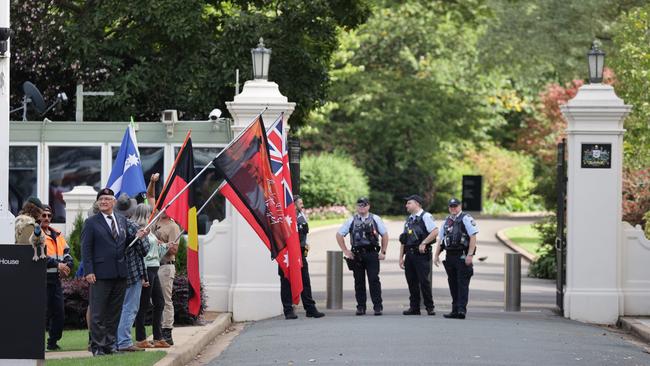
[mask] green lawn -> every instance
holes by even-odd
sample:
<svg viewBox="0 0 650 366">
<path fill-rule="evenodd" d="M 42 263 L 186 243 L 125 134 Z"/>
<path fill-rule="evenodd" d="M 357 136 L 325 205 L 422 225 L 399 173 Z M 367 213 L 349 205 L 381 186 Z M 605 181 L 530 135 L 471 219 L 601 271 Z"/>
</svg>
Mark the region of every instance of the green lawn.
<svg viewBox="0 0 650 366">
<path fill-rule="evenodd" d="M 68 358 L 51 360 L 47 360 L 47 365 L 50 366 L 130 366 L 132 365 L 147 366 L 153 365 L 164 357 L 165 357 L 166 353 L 162 351 L 148 351 L 144 352 L 125 353 L 98 357 Z"/>
<path fill-rule="evenodd" d="M 88 346 L 88 330 L 64 330 L 62 339 L 57 343 L 61 347 L 61 351 L 79 351 L 86 350 Z M 147 326 L 146 329 L 147 335 L 151 335 L 151 326 Z M 136 329 L 132 328 L 132 339 L 135 343 L 135 330 Z M 47 342 L 47 333 L 45 336 Z"/>
<path fill-rule="evenodd" d="M 521 247 L 525 249 L 532 254 L 536 254 L 539 247 L 540 240 L 539 233 L 533 229 L 531 225 L 525 225 L 521 226 L 513 227 L 505 230 L 505 235 L 516 244 Z"/>
</svg>

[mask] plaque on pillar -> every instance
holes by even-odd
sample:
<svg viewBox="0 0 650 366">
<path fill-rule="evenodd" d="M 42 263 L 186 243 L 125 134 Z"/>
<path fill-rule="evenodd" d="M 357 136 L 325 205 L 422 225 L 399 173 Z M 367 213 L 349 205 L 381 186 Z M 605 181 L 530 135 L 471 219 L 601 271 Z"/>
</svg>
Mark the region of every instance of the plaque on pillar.
<svg viewBox="0 0 650 366">
<path fill-rule="evenodd" d="M 600 143 L 600 144 L 583 144 L 581 146 L 581 168 L 594 169 L 611 169 L 611 151 L 612 149 L 611 144 Z"/>
</svg>

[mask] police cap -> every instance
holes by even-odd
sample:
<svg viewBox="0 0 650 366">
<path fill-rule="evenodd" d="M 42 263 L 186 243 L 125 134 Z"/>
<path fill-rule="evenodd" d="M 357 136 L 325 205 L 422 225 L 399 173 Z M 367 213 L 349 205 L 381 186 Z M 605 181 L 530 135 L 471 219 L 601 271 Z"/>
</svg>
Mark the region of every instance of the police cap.
<svg viewBox="0 0 650 366">
<path fill-rule="evenodd" d="M 451 198 L 448 202 L 448 206 L 450 207 L 457 206 L 461 204 L 460 200 L 459 200 L 456 198 Z"/>
<path fill-rule="evenodd" d="M 357 201 L 357 205 L 369 205 L 369 199 L 366 197 L 360 197 Z"/>
<path fill-rule="evenodd" d="M 424 200 L 420 195 L 414 194 L 407 197 L 404 197 L 404 199 L 408 201 L 409 200 L 413 200 L 419 203 L 421 207 L 423 204 Z"/>
</svg>

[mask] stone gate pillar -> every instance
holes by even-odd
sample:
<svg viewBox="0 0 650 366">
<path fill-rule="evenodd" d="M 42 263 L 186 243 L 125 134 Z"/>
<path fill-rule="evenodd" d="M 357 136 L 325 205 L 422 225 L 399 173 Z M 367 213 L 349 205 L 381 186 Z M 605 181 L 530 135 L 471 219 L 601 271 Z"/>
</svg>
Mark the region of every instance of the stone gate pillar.
<svg viewBox="0 0 650 366">
<path fill-rule="evenodd" d="M 278 267 L 275 261 L 271 261 L 270 252 L 244 219 L 229 203 L 227 209 L 230 222 L 231 239 L 229 244 L 223 243 L 228 247 L 227 251 L 219 254 L 229 256 L 232 268 L 229 299 L 234 321 L 243 321 L 264 319 L 282 314 L 282 308 L 280 300 L 280 279 L 278 275 Z M 234 120 L 232 128 L 236 137 L 261 111 L 267 108 L 263 115 L 266 127 L 269 127 L 282 111 L 286 122 L 295 108 L 295 103 L 288 102 L 287 98 L 281 94 L 277 84 L 264 79 L 256 79 L 245 82 L 242 93 L 234 97 L 234 102 L 226 102 L 227 106 Z"/>
<path fill-rule="evenodd" d="M 577 95 L 560 109 L 568 122 L 567 133 L 568 156 L 567 209 L 567 233 L 566 292 L 564 298 L 565 317 L 584 322 L 606 324 L 615 324 L 618 318 L 622 300 L 619 275 L 620 260 L 619 255 L 622 213 L 621 203 L 622 177 L 623 122 L 632 107 L 616 96 L 613 87 L 599 83 L 581 86 Z"/>
</svg>

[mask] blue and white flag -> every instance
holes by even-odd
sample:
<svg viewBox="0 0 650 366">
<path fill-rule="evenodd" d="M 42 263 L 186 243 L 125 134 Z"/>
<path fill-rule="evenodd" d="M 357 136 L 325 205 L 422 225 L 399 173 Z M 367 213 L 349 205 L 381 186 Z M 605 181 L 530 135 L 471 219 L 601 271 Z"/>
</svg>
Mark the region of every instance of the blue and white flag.
<svg viewBox="0 0 650 366">
<path fill-rule="evenodd" d="M 125 193 L 130 197 L 134 197 L 139 194 L 146 191 L 146 188 L 135 132 L 133 125 L 129 125 L 126 130 L 118 153 L 113 165 L 111 173 L 106 186 L 115 192 L 115 196 L 119 197 L 121 193 Z"/>
</svg>

